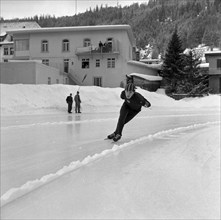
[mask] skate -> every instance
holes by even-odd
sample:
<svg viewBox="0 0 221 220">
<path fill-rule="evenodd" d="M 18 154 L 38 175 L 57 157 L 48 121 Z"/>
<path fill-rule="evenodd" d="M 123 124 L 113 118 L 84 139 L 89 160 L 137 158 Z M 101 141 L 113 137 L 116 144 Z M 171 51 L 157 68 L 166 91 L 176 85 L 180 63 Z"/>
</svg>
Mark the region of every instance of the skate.
<svg viewBox="0 0 221 220">
<path fill-rule="evenodd" d="M 116 142 L 121 139 L 121 135 L 120 134 L 116 134 L 114 138 L 113 139 L 114 142 Z"/>
<path fill-rule="evenodd" d="M 115 133 L 113 133 L 109 135 L 108 134 L 107 139 L 113 139 L 115 137 Z"/>
</svg>

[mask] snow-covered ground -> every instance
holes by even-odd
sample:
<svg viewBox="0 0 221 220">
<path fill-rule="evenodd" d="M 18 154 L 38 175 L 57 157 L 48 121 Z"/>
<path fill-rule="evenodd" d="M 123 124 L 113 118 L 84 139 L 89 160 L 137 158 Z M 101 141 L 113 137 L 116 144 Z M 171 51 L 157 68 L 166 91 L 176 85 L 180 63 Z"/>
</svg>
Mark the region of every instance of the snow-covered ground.
<svg viewBox="0 0 221 220">
<path fill-rule="evenodd" d="M 125 127 L 122 139 L 116 143 L 103 139 L 115 129 L 122 101 L 119 97 L 122 88 L 81 87 L 80 92 L 82 103 L 82 114 L 67 114 L 66 96 L 71 93 L 75 94 L 79 87 L 63 85 L 5 85 L 1 84 L 1 219 L 172 219 L 220 219 L 220 107 L 221 97 L 217 95 L 212 95 L 202 98 L 187 99 L 176 101 L 164 95 L 162 90 L 154 93 L 138 89 L 152 104 L 151 109 L 145 109 Z"/>
</svg>

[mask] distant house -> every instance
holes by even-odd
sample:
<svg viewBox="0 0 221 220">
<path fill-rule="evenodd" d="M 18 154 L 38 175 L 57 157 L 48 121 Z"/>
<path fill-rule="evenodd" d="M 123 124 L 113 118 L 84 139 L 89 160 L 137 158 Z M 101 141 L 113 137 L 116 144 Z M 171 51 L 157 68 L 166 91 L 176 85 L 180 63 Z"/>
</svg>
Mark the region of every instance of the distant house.
<svg viewBox="0 0 221 220">
<path fill-rule="evenodd" d="M 142 62 L 134 61 L 128 61 L 128 75 L 132 77 L 133 77 L 133 81 L 135 85 L 140 87 L 149 91 L 155 91 L 161 86 L 161 82 L 163 78 L 158 75 L 159 71 L 161 70 L 162 64 L 146 64 Z"/>
<path fill-rule="evenodd" d="M 22 22 L 18 21 L 16 22 L 0 22 L 0 62 L 8 62 L 8 60 L 13 58 L 14 50 L 14 46 L 13 37 L 5 32 L 12 30 L 28 28 L 28 29 L 33 28 L 41 28 L 38 24 L 38 23 L 32 21 Z"/>
<path fill-rule="evenodd" d="M 136 54 L 135 40 L 130 25 L 99 25 L 97 26 L 87 26 L 65 27 L 48 28 L 24 29 L 10 31 L 6 32 L 14 37 L 14 51 L 13 60 L 38 60 L 43 64 L 58 69 L 61 75 L 66 79 L 66 83 L 84 85 L 93 85 L 107 87 L 117 87 L 124 84 L 126 79 L 126 74 L 134 72 L 150 75 L 158 75 L 157 69 L 151 69 L 145 64 L 139 62 L 135 64 Z"/>
<path fill-rule="evenodd" d="M 155 91 L 160 87 L 162 79 L 162 77 L 154 75 L 149 75 L 137 73 L 132 73 L 128 75 L 132 77 L 133 77 L 133 81 L 135 85 L 140 87 L 149 91 Z"/>
<path fill-rule="evenodd" d="M 209 87 L 212 93 L 216 94 L 221 93 L 221 50 L 216 50 L 218 51 L 209 51 L 205 53 L 206 61 L 208 64 L 209 62 Z"/>
</svg>

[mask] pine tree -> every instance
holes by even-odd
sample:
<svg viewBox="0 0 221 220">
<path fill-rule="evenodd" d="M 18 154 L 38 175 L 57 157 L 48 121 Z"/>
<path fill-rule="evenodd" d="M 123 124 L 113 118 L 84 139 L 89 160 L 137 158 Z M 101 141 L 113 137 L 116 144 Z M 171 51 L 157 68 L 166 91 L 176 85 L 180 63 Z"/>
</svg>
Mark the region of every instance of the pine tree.
<svg viewBox="0 0 221 220">
<path fill-rule="evenodd" d="M 183 79 L 183 71 L 184 67 L 183 62 L 183 54 L 182 43 L 177 32 L 176 28 L 168 45 L 168 47 L 165 56 L 162 71 L 160 75 L 164 78 L 166 90 L 166 93 L 176 93 L 177 87 L 177 83 Z"/>
<path fill-rule="evenodd" d="M 185 55 L 185 70 L 184 68 L 185 75 L 184 73 L 185 76 L 182 82 L 180 82 L 178 93 L 184 93 L 188 95 L 186 96 L 197 96 L 201 95 L 208 94 L 209 90 L 208 81 L 208 74 L 202 74 L 201 70 L 200 72 L 200 67 L 199 65 L 201 62 L 200 58 L 199 58 L 195 52 L 191 50 L 189 53 L 190 54 Z"/>
</svg>

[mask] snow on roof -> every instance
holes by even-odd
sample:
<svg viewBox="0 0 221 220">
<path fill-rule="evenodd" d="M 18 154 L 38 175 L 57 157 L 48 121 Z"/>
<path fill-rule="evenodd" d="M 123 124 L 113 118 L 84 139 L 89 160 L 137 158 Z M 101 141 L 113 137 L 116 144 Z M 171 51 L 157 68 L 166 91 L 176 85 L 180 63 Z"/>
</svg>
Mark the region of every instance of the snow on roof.
<svg viewBox="0 0 221 220">
<path fill-rule="evenodd" d="M 163 63 L 153 64 L 148 64 L 138 61 L 131 60 L 126 63 L 131 64 L 145 67 L 158 70 L 161 70 L 162 64 Z"/>
<path fill-rule="evenodd" d="M 198 66 L 201 68 L 209 68 L 209 63 L 200 63 Z"/>
<path fill-rule="evenodd" d="M 150 81 L 161 81 L 162 79 L 162 77 L 158 76 L 151 75 L 147 75 L 138 73 L 132 73 L 128 75 L 132 76 L 136 76 L 143 79 Z"/>
<path fill-rule="evenodd" d="M 7 32 L 14 33 L 21 33 L 25 32 L 32 33 L 38 32 L 36 33 L 43 32 L 55 32 L 60 31 L 58 32 L 67 31 L 82 31 L 99 30 L 113 30 L 118 29 L 120 30 L 125 29 L 127 30 L 132 28 L 128 25 L 96 25 L 94 26 L 79 26 L 61 27 L 50 27 L 38 29 L 23 29 L 11 31 L 9 31 Z"/>
<path fill-rule="evenodd" d="M 219 49 L 216 50 L 216 49 L 212 51 L 209 51 L 205 52 L 205 55 L 221 55 L 221 50 Z"/>
<path fill-rule="evenodd" d="M 26 29 L 26 28 L 28 29 L 39 28 L 37 29 L 41 28 L 37 22 L 33 21 L 19 22 L 20 21 L 16 22 L 0 22 L 0 35 L 3 36 L 5 35 L 7 31 L 19 29 Z"/>
<path fill-rule="evenodd" d="M 9 42 L 7 41 L 5 42 L 0 42 L 0 45 L 13 45 L 14 42 L 13 41 Z"/>
</svg>

